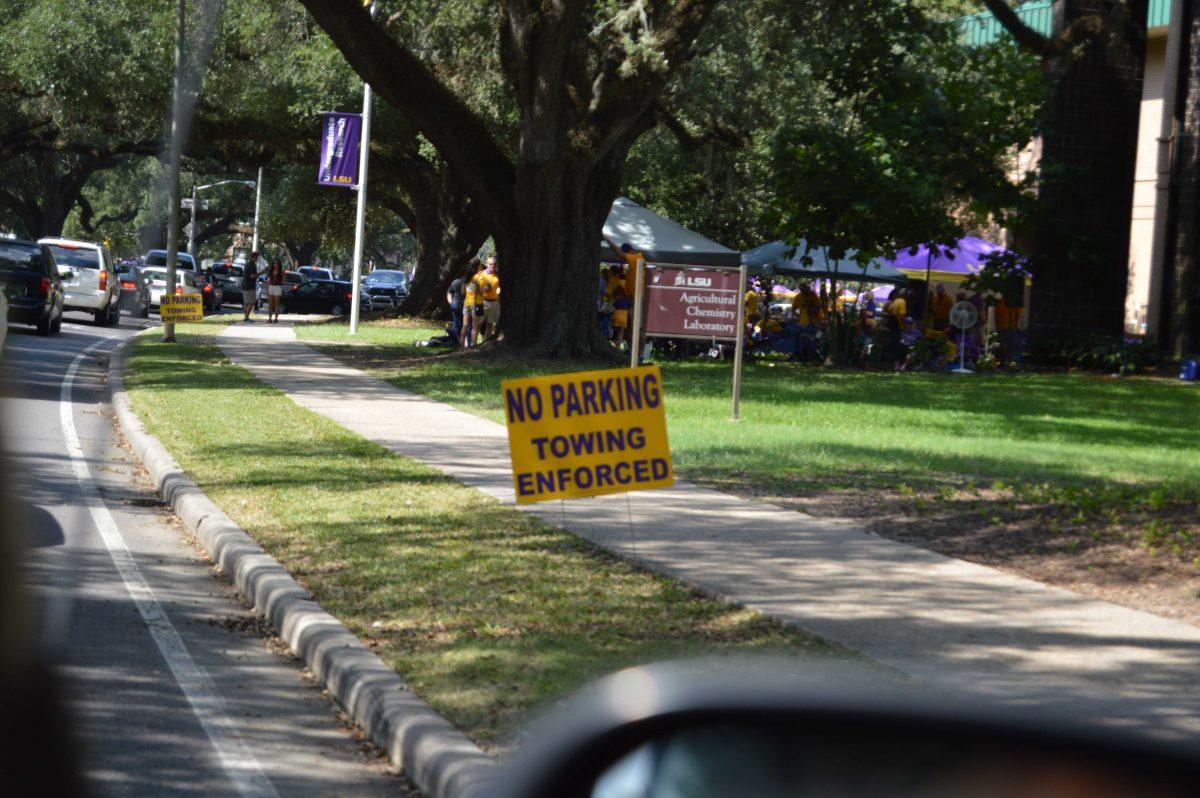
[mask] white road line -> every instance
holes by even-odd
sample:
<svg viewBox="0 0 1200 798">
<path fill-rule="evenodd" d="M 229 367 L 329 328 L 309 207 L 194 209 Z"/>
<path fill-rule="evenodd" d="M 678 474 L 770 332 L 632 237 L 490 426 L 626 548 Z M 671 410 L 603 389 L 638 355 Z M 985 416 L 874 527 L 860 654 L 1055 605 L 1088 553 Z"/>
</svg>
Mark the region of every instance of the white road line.
<svg viewBox="0 0 1200 798">
<path fill-rule="evenodd" d="M 222 766 L 240 795 L 252 798 L 278 798 L 277 792 L 263 773 L 258 762 L 243 743 L 211 678 L 190 656 L 184 643 L 141 572 L 118 527 L 95 486 L 77 434 L 73 418 L 72 387 L 79 365 L 91 351 L 111 341 L 103 339 L 87 347 L 73 360 L 63 379 L 60 402 L 60 418 L 72 467 L 95 525 L 130 595 L 176 680 L 214 748 Z"/>
</svg>

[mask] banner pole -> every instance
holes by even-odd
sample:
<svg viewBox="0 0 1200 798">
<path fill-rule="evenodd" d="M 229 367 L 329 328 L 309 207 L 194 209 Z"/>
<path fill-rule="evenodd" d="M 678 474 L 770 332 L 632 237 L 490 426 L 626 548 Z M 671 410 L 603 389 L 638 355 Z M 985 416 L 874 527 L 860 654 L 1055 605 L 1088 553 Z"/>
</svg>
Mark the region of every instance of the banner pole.
<svg viewBox="0 0 1200 798">
<path fill-rule="evenodd" d="M 357 335 L 361 298 L 362 260 L 365 234 L 365 222 L 371 125 L 372 91 L 369 83 L 364 83 L 363 98 L 362 124 L 360 140 L 360 154 L 355 239 L 353 254 L 353 264 L 350 330 L 351 335 Z M 375 18 L 378 10 L 377 3 L 372 2 L 369 11 L 372 22 Z"/>
<path fill-rule="evenodd" d="M 643 313 L 642 309 L 644 292 L 644 258 L 639 258 L 637 264 L 635 272 L 635 295 L 633 313 L 631 340 L 631 353 L 630 368 L 636 368 L 639 364 L 639 351 L 641 347 L 641 332 Z"/>
<path fill-rule="evenodd" d="M 260 213 L 262 193 L 263 171 L 263 167 L 260 166 L 257 173 L 255 206 L 251 252 L 257 252 L 259 245 L 259 231 Z"/>
<path fill-rule="evenodd" d="M 733 382 L 732 415 L 733 420 L 739 419 L 743 353 L 746 321 L 745 316 L 745 297 L 747 282 L 747 267 L 744 263 L 739 270 L 739 283 L 737 321 L 737 335 L 735 347 Z"/>
</svg>

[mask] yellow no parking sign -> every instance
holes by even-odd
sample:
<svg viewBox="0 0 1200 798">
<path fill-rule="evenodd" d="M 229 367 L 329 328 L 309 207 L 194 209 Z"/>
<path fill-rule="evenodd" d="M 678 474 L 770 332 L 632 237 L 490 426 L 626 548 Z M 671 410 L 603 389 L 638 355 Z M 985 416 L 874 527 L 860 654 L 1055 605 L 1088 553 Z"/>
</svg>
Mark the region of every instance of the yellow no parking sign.
<svg viewBox="0 0 1200 798">
<path fill-rule="evenodd" d="M 165 295 L 161 298 L 160 311 L 160 318 L 165 322 L 202 322 L 204 318 L 203 313 L 202 298 L 199 294 L 174 295 Z"/>
<path fill-rule="evenodd" d="M 666 487 L 675 484 L 666 431 L 661 371 L 656 365 L 635 368 L 592 371 L 504 381 L 502 387 L 517 504 L 524 504 L 554 499 L 573 498 Z"/>
</svg>

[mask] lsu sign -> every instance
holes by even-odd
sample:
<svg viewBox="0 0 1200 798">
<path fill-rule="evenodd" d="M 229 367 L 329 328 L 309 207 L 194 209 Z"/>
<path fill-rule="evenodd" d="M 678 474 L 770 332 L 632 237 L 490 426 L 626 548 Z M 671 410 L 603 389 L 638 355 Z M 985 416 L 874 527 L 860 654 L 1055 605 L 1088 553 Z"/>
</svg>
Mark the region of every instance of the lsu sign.
<svg viewBox="0 0 1200 798">
<path fill-rule="evenodd" d="M 657 365 L 636 368 L 593 371 L 504 381 L 502 387 L 517 504 L 667 487 L 675 484 L 666 431 L 661 372 Z"/>
</svg>

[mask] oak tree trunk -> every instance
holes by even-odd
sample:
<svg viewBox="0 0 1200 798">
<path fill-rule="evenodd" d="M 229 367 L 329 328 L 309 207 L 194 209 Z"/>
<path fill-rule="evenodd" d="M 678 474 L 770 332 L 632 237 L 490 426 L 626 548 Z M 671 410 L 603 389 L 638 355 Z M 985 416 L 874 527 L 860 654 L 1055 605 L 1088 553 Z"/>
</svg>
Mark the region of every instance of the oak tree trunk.
<svg viewBox="0 0 1200 798">
<path fill-rule="evenodd" d="M 1172 146 L 1172 175 L 1168 254 L 1164 271 L 1161 340 L 1170 356 L 1178 360 L 1200 350 L 1200 278 L 1198 260 L 1200 244 L 1200 0 L 1186 0 L 1183 11 L 1182 56 L 1177 87 L 1175 134 Z"/>
<path fill-rule="evenodd" d="M 1060 57 L 1050 64 L 1051 94 L 1045 125 L 1039 192 L 1039 210 L 1032 235 L 1033 257 L 1038 269 L 1033 278 L 1030 319 L 1035 330 L 1055 332 L 1085 331 L 1106 334 L 1122 333 L 1128 281 L 1128 255 L 1145 48 L 1146 0 L 1128 2 L 1130 19 L 1099 40 L 1084 43 L 1081 55 Z M 1112 14 L 1107 0 L 1059 0 L 1060 28 L 1088 15 Z"/>
</svg>

